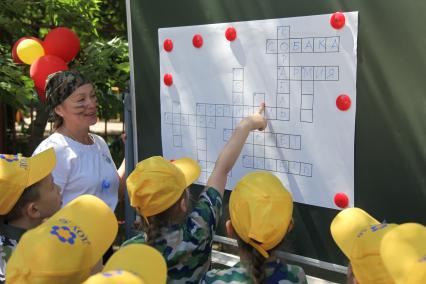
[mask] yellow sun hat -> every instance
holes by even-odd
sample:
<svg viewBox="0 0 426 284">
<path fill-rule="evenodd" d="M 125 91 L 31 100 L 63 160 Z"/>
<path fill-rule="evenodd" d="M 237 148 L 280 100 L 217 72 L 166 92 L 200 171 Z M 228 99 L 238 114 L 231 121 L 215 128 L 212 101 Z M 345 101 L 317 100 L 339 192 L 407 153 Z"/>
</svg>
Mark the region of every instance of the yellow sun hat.
<svg viewBox="0 0 426 284">
<path fill-rule="evenodd" d="M 133 283 L 156 284 L 165 284 L 167 279 L 167 267 L 166 262 L 161 254 L 157 250 L 150 246 L 143 244 L 130 244 L 120 249 L 112 255 L 103 268 L 103 272 L 89 278 L 84 284 L 127 283 L 136 276 L 138 282 Z M 122 282 L 112 282 L 115 281 L 119 281 L 121 278 Z M 127 273 L 120 273 L 124 271 Z M 130 277 L 128 273 L 131 273 Z M 124 279 L 125 277 L 130 279 Z"/>
<path fill-rule="evenodd" d="M 72 201 L 39 226 L 26 232 L 20 240 L 6 267 L 6 282 L 11 284 L 16 283 L 24 284 L 28 283 L 41 284 L 53 283 L 57 284 L 66 283 L 80 283 L 88 277 L 92 269 L 114 241 L 118 228 L 118 223 L 113 211 L 100 199 L 92 195 L 81 195 Z"/>
<path fill-rule="evenodd" d="M 122 270 L 114 270 L 110 271 L 98 273 L 88 278 L 83 284 L 138 284 L 148 284 L 148 282 L 144 282 L 141 278 L 130 272 Z"/>
<path fill-rule="evenodd" d="M 195 181 L 199 177 L 201 170 L 197 162 L 190 158 L 183 158 L 173 161 L 167 160 L 160 156 L 154 156 L 138 163 L 133 171 L 126 180 L 131 206 L 137 209 L 140 214 L 146 218 L 162 212 L 171 207 L 181 196 L 185 189 Z"/>
<path fill-rule="evenodd" d="M 407 223 L 398 226 L 383 238 L 380 249 L 383 261 L 387 269 L 393 278 L 396 284 L 411 284 L 426 283 L 426 227 L 420 224 L 414 223 Z"/>
<path fill-rule="evenodd" d="M 56 164 L 56 156 L 53 148 L 50 148 L 32 157 L 27 158 L 20 155 L 16 155 L 0 154 L 0 215 L 4 215 L 10 212 L 10 211 L 15 205 L 26 188 L 38 182 L 52 172 Z"/>
<path fill-rule="evenodd" d="M 293 207 L 293 200 L 291 195 L 286 188 L 276 176 L 267 172 L 253 172 L 244 176 L 237 184 L 231 194 L 229 204 L 229 210 L 232 225 L 239 237 L 245 242 L 257 249 L 266 259 L 269 255 L 267 251 L 273 248 L 283 240 L 292 219 Z"/>
<path fill-rule="evenodd" d="M 380 223 L 366 212 L 358 208 L 347 208 L 338 213 L 332 222 L 330 228 L 332 236 L 338 246 L 350 260 L 353 272 L 359 284 L 375 283 L 392 284 L 393 280 L 387 271 L 381 258 L 380 249 L 380 244 L 384 236 L 398 226 L 395 224 Z"/>
</svg>

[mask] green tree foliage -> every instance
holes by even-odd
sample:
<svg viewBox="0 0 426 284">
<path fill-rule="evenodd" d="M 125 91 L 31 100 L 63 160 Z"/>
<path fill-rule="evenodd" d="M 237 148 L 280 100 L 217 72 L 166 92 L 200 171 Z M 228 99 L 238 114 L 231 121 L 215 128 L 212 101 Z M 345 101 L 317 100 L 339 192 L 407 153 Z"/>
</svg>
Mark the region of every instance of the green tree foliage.
<svg viewBox="0 0 426 284">
<path fill-rule="evenodd" d="M 122 90 L 127 88 L 129 77 L 128 47 L 126 38 L 125 1 L 75 0 L 0 0 L 0 102 L 11 106 L 15 109 L 29 110 L 30 102 L 37 108 L 37 117 L 33 128 L 31 140 L 35 145 L 41 140 L 47 117 L 44 106 L 38 99 L 33 89 L 33 83 L 29 76 L 29 66 L 13 64 L 11 53 L 12 46 L 20 38 L 26 36 L 32 36 L 43 39 L 48 32 L 55 27 L 62 26 L 70 28 L 80 37 L 81 49 L 78 55 L 69 65 L 70 69 L 76 69 L 82 71 L 95 84 L 99 97 L 99 116 L 106 119 L 115 118 L 122 108 L 121 100 L 111 92 L 111 87 L 117 87 Z"/>
</svg>

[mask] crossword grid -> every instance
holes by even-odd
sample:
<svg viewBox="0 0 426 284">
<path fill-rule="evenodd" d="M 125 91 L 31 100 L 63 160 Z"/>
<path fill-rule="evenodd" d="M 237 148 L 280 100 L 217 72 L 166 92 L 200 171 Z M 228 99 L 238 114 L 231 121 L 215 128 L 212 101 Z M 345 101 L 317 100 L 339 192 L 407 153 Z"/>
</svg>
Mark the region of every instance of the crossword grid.
<svg viewBox="0 0 426 284">
<path fill-rule="evenodd" d="M 300 105 L 300 122 L 313 123 L 314 82 L 315 81 L 339 81 L 339 66 L 292 66 L 290 63 L 290 54 L 297 53 L 330 53 L 339 52 L 340 40 L 340 36 L 328 37 L 317 37 L 295 38 L 290 38 L 290 26 L 277 26 L 277 39 L 266 39 L 266 54 L 277 54 L 277 98 L 276 103 L 277 109 L 276 113 L 280 120 L 290 121 L 290 85 L 291 81 L 300 81 L 301 98 Z M 268 117 L 274 119 L 274 111 L 272 111 Z"/>
<path fill-rule="evenodd" d="M 290 38 L 290 26 L 278 26 L 276 39 L 266 39 L 266 54 L 277 54 L 277 78 L 275 106 L 267 106 L 265 112 L 269 120 L 290 121 L 290 85 L 292 81 L 300 83 L 300 122 L 313 123 L 314 81 L 339 81 L 339 66 L 294 66 L 290 64 L 290 54 L 303 53 L 328 53 L 339 52 L 340 36 L 328 37 L 312 37 Z M 244 68 L 233 68 L 232 85 L 232 105 L 222 104 L 216 104 L 196 103 L 196 114 L 186 114 L 181 112 L 180 102 L 173 102 L 172 113 L 164 112 L 164 123 L 172 126 L 173 145 L 178 148 L 182 148 L 182 126 L 195 127 L 196 131 L 196 141 L 197 159 L 202 171 L 198 181 L 205 184 L 214 167 L 215 161 L 207 161 L 207 129 L 216 129 L 216 119 L 228 117 L 232 119 L 232 128 L 223 128 L 223 141 L 228 141 L 239 122 L 245 117 L 252 115 L 254 111 L 265 99 L 265 93 L 254 92 L 252 96 L 244 96 Z M 249 155 L 242 155 L 242 167 L 266 170 L 308 177 L 312 177 L 312 164 L 299 161 L 293 161 L 281 159 L 276 159 L 274 149 L 280 148 L 298 151 L 302 149 L 302 136 L 287 133 L 255 132 L 250 133 L 245 144 L 245 148 Z"/>
</svg>

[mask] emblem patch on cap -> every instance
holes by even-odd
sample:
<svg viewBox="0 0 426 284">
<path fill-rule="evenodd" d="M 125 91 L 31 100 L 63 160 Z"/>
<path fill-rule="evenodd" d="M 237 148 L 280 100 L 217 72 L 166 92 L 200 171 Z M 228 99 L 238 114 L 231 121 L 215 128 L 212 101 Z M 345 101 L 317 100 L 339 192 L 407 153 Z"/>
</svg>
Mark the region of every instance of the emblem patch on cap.
<svg viewBox="0 0 426 284">
<path fill-rule="evenodd" d="M 0 159 L 6 160 L 8 162 L 18 161 L 19 159 L 19 155 L 2 154 L 0 154 L 0 155 Z"/>
<path fill-rule="evenodd" d="M 71 232 L 70 228 L 66 226 L 53 226 L 51 232 L 49 232 L 53 235 L 57 236 L 60 241 L 64 243 L 68 243 L 72 245 L 75 243 L 76 234 L 73 232 Z"/>
</svg>

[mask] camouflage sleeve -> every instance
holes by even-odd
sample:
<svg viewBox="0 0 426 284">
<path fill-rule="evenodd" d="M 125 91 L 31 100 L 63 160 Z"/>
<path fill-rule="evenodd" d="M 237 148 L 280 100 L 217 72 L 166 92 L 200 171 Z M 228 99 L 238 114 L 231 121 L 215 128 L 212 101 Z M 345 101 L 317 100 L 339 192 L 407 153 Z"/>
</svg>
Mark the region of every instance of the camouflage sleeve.
<svg viewBox="0 0 426 284">
<path fill-rule="evenodd" d="M 145 242 L 144 236 L 143 234 L 139 234 L 135 236 L 122 243 L 121 247 L 123 247 L 132 244 L 144 244 Z"/>
<path fill-rule="evenodd" d="M 189 217 L 194 224 L 198 224 L 200 226 L 207 226 L 203 229 L 207 229 L 209 237 L 212 238 L 215 232 L 219 222 L 222 212 L 222 199 L 220 195 L 216 189 L 210 187 L 202 193 L 201 192 L 199 199 Z"/>
<path fill-rule="evenodd" d="M 292 283 L 304 284 L 308 284 L 306 276 L 304 271 L 301 267 L 294 265 L 288 265 L 289 273 L 289 275 L 293 275 L 294 282 Z"/>
<path fill-rule="evenodd" d="M 226 269 L 221 270 L 215 269 L 208 271 L 203 277 L 200 283 L 205 284 L 220 284 L 231 283 L 235 284 L 240 283 L 250 283 L 248 276 L 247 270 L 240 265 L 236 265 L 236 266 Z"/>
</svg>

